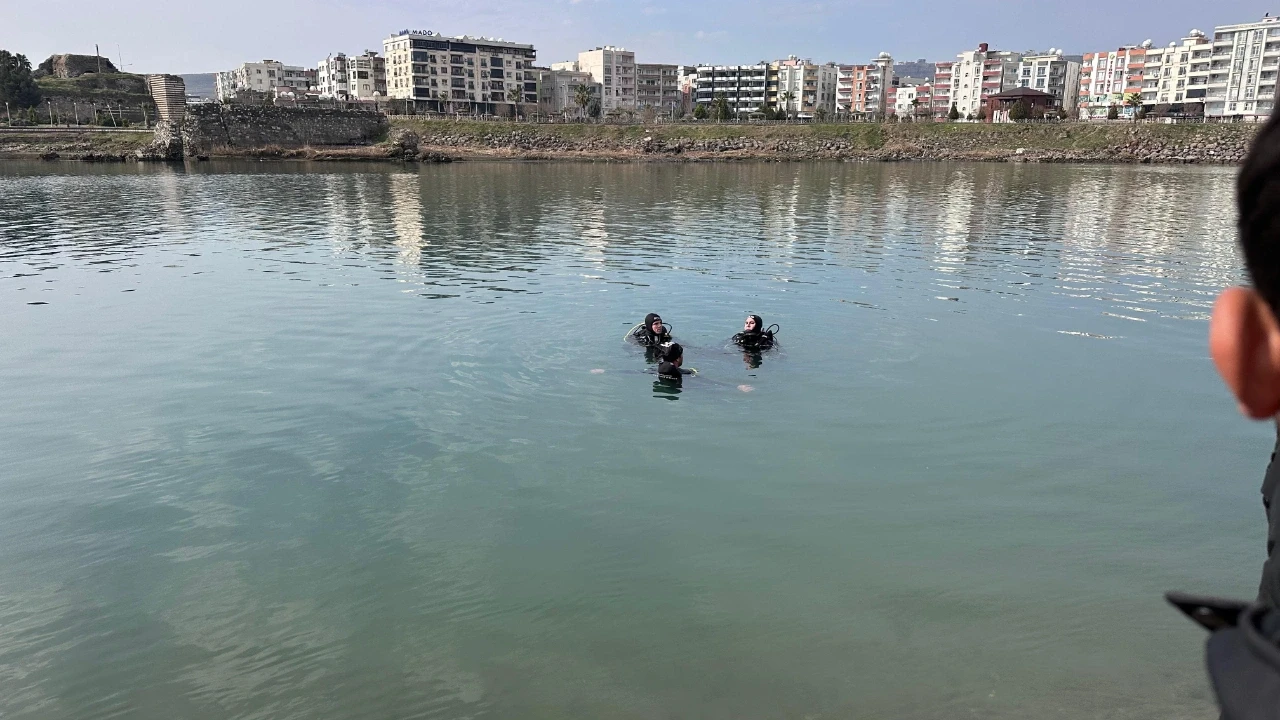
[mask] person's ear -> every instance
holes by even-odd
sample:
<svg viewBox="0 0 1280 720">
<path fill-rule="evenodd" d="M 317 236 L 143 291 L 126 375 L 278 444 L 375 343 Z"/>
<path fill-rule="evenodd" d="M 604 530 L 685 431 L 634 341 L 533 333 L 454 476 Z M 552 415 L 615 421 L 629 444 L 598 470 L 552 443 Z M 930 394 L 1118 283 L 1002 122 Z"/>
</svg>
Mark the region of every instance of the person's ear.
<svg viewBox="0 0 1280 720">
<path fill-rule="evenodd" d="M 1210 354 L 1221 376 L 1237 400 L 1242 413 L 1256 419 L 1270 418 L 1280 412 L 1280 326 L 1265 300 L 1253 289 L 1233 287 L 1223 291 L 1215 305 L 1210 325 Z"/>
</svg>

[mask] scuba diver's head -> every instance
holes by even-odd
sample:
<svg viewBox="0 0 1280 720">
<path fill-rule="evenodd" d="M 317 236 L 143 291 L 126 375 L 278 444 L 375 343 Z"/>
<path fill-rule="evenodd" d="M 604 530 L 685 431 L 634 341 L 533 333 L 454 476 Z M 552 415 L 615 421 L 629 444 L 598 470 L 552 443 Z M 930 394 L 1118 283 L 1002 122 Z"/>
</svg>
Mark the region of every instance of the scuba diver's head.
<svg viewBox="0 0 1280 720">
<path fill-rule="evenodd" d="M 662 352 L 662 360 L 678 368 L 682 365 L 683 357 L 683 347 L 677 343 L 672 342 L 663 345 Z"/>
<path fill-rule="evenodd" d="M 751 334 L 756 334 L 761 333 L 764 329 L 763 319 L 757 315 L 749 315 L 744 324 L 744 333 Z"/>
<path fill-rule="evenodd" d="M 649 313 L 645 318 L 644 324 L 646 332 L 653 335 L 659 335 L 663 334 L 665 329 L 661 317 L 655 313 Z"/>
</svg>

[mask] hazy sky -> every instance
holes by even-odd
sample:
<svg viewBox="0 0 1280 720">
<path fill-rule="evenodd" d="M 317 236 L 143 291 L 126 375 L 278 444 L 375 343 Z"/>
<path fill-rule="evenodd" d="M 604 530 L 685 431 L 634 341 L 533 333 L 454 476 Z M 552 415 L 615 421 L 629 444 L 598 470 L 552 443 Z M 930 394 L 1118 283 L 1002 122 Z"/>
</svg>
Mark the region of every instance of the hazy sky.
<svg viewBox="0 0 1280 720">
<path fill-rule="evenodd" d="M 25 54 L 36 64 L 52 53 L 93 53 L 94 44 L 128 71 L 186 73 L 228 69 L 244 61 L 270 58 L 309 67 L 331 52 L 381 51 L 381 39 L 402 28 L 496 37 L 535 44 L 540 65 L 575 57 L 577 51 L 608 43 L 635 50 L 640 62 L 701 63 L 744 63 L 794 54 L 820 61 L 865 62 L 883 49 L 898 59 L 942 59 L 986 41 L 994 48 L 1018 50 L 1060 47 L 1077 54 L 1150 39 L 1165 45 L 1194 27 L 1208 31 L 1215 25 L 1253 21 L 1280 7 L 1260 0 L 1199 1 L 1033 0 L 696 0 L 687 3 L 670 0 L 373 0 L 365 3 L 348 0 L 113 0 L 109 2 L 0 0 L 0 48 Z"/>
</svg>

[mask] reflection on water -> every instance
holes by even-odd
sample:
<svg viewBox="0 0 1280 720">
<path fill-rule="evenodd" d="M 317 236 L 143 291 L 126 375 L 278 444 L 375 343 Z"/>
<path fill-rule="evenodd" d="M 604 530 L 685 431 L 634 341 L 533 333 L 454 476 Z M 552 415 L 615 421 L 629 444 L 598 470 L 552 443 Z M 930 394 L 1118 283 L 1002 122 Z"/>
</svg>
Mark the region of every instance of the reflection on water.
<svg viewBox="0 0 1280 720">
<path fill-rule="evenodd" d="M 1219 168 L 908 164 L 326 166 L 212 163 L 189 167 L 0 164 L 0 389 L 0 716 L 9 717 L 921 717 L 1192 717 L 1211 712 L 1198 660 L 1200 636 L 1158 601 L 1171 587 L 1247 596 L 1255 582 L 1261 539 L 1255 482 L 1266 459 L 1266 431 L 1238 422 L 1204 358 L 1205 319 L 1218 289 L 1241 278 L 1233 240 L 1231 171 Z M 650 309 L 669 319 L 697 376 L 667 385 L 620 335 Z M 726 341 L 751 311 L 787 328 L 785 348 L 750 354 Z"/>
</svg>

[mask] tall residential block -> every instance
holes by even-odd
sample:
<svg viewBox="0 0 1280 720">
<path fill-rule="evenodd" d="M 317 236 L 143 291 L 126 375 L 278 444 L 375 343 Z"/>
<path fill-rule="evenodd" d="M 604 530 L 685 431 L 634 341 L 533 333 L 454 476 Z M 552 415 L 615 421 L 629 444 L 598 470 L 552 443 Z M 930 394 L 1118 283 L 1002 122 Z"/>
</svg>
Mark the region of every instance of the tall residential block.
<svg viewBox="0 0 1280 720">
<path fill-rule="evenodd" d="M 837 96 L 837 111 L 841 114 L 856 117 L 884 117 L 894 112 L 888 96 L 893 86 L 893 62 L 889 53 L 882 53 L 874 60 L 868 64 L 838 65 Z"/>
<path fill-rule="evenodd" d="M 990 50 L 988 43 L 980 43 L 976 49 L 960 53 L 948 69 L 947 101 L 955 106 L 962 116 L 977 116 L 985 107 L 989 96 L 1017 86 L 1017 78 L 1022 56 L 1015 52 Z M 943 69 L 940 63 L 935 72 L 935 85 L 941 89 L 943 82 Z"/>
<path fill-rule="evenodd" d="M 1124 46 L 1113 50 L 1086 53 L 1083 57 L 1078 95 L 1079 118 L 1085 120 L 1106 119 L 1112 106 L 1116 107 L 1118 115 L 1130 118 L 1137 110 L 1137 106 L 1125 102 L 1135 94 L 1141 95 L 1148 51 L 1150 43 L 1139 45 Z"/>
<path fill-rule="evenodd" d="M 517 110 L 517 104 L 533 106 L 538 103 L 538 76 L 534 66 L 536 53 L 533 45 L 482 37 L 447 37 L 431 32 L 403 30 L 383 40 L 388 96 L 413 102 L 415 107 L 445 111 L 511 115 Z"/>
<path fill-rule="evenodd" d="M 316 70 L 297 66 L 289 66 L 277 61 L 268 59 L 260 62 L 247 62 L 232 71 L 217 73 L 215 77 L 215 89 L 219 100 L 228 100 L 234 97 L 237 91 L 248 90 L 272 95 L 276 87 L 289 88 L 304 92 L 314 87 L 316 83 Z"/>
<path fill-rule="evenodd" d="M 750 65 L 710 66 L 698 66 L 697 72 L 695 104 L 711 106 L 720 95 L 725 98 L 731 111 L 736 114 L 758 111 L 766 103 L 766 86 L 769 80 L 770 66 L 765 63 Z"/>
<path fill-rule="evenodd" d="M 387 96 L 386 70 L 385 59 L 372 51 L 366 51 L 362 55 L 348 56 L 344 53 L 331 54 L 317 64 L 317 88 L 321 97 L 346 100 L 383 98 Z"/>
<path fill-rule="evenodd" d="M 1205 107 L 1205 117 L 1236 117 L 1252 121 L 1265 120 L 1270 114 L 1275 102 L 1277 71 L 1280 67 L 1280 18 L 1267 16 L 1256 22 L 1215 27 L 1212 42 L 1212 52 L 1206 86 L 1207 91 Z"/>
<path fill-rule="evenodd" d="M 951 92 L 952 75 L 955 63 L 950 61 L 944 61 L 935 64 L 932 98 L 933 109 L 936 116 L 943 116 L 948 115 L 952 107 Z"/>
<path fill-rule="evenodd" d="M 1149 40 L 1142 45 L 1146 49 L 1141 92 L 1144 107 L 1157 116 L 1200 117 L 1204 115 L 1212 63 L 1213 43 L 1203 31 L 1193 29 L 1178 42 L 1171 42 L 1167 47 L 1152 47 Z"/>
<path fill-rule="evenodd" d="M 636 106 L 640 109 L 653 109 L 666 113 L 678 112 L 682 106 L 679 77 L 679 66 L 672 64 L 636 64 Z"/>
<path fill-rule="evenodd" d="M 539 111 L 548 114 L 572 117 L 584 117 L 591 102 L 601 100 L 601 85 L 595 81 L 589 73 L 574 70 L 541 68 L 536 70 L 538 74 L 539 100 Z M 579 102 L 580 93 L 578 88 L 583 88 L 582 98 L 588 102 L 585 106 Z"/>
<path fill-rule="evenodd" d="M 1064 56 L 1061 50 L 1051 49 L 1046 53 L 1024 55 L 1020 62 L 1018 72 L 1018 86 L 1035 89 L 1053 95 L 1057 106 L 1071 117 L 1076 116 L 1082 63 Z"/>
<path fill-rule="evenodd" d="M 794 117 L 813 118 L 820 112 L 828 116 L 834 116 L 837 109 L 837 87 L 840 69 L 833 63 L 820 65 L 808 60 L 801 60 L 793 55 L 787 58 L 770 64 L 770 74 L 766 102 L 778 109 L 785 110 Z"/>
<path fill-rule="evenodd" d="M 576 70 L 589 73 L 602 87 L 602 109 L 605 114 L 615 111 L 634 111 L 637 107 L 637 90 L 635 54 L 620 47 L 604 46 L 579 53 Z"/>
</svg>

